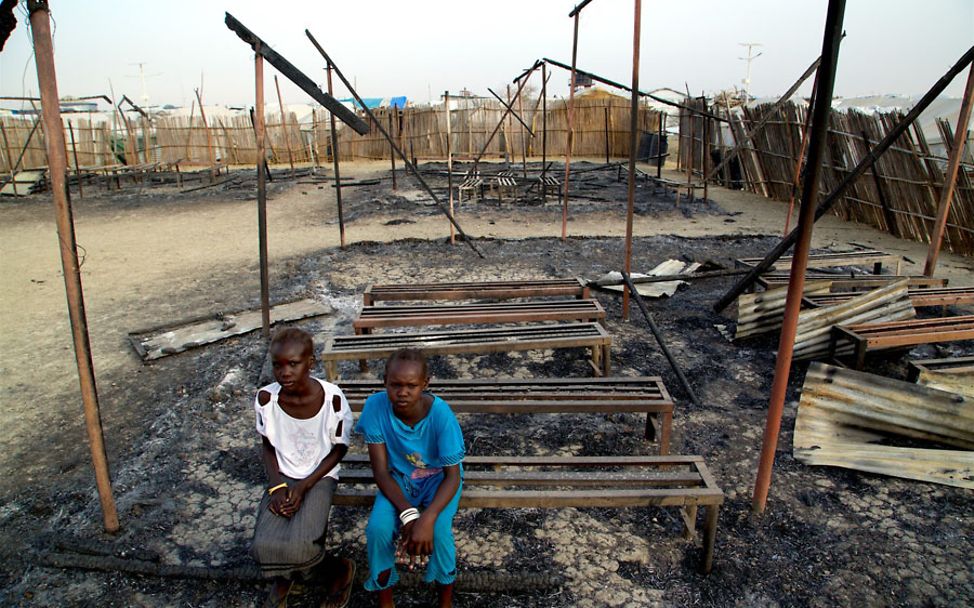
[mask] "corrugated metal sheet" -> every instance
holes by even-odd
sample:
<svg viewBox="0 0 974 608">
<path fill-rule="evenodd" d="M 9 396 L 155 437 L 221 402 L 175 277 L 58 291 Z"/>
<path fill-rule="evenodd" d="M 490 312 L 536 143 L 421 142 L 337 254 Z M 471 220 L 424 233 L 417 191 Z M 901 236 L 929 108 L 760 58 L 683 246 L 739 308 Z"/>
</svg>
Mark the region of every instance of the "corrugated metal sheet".
<svg viewBox="0 0 974 608">
<path fill-rule="evenodd" d="M 908 295 L 908 280 L 903 280 L 867 292 L 846 302 L 832 306 L 802 311 L 799 316 L 798 326 L 794 349 L 794 359 L 799 360 L 827 355 L 832 326 L 872 322 L 878 323 L 915 318 L 916 314 Z M 851 350 L 851 345 L 843 345 L 836 351 L 840 354 L 848 354 Z"/>
<path fill-rule="evenodd" d="M 794 432 L 793 454 L 798 461 L 811 465 L 827 465 L 974 489 L 974 399 L 974 398 L 938 390 L 915 384 L 813 362 L 806 376 Z M 963 449 L 948 450 L 876 445 L 890 435 L 933 441 Z"/>
<path fill-rule="evenodd" d="M 749 294 L 743 294 L 739 297 L 737 306 L 738 314 L 735 339 L 740 339 L 751 336 L 778 331 L 782 325 L 788 286 L 786 285 L 765 291 Z M 816 281 L 805 281 L 803 295 L 822 295 L 830 293 L 831 281 Z"/>
<path fill-rule="evenodd" d="M 927 387 L 963 395 L 974 398 L 974 371 L 945 371 L 921 370 L 918 380 L 918 383 Z"/>
</svg>

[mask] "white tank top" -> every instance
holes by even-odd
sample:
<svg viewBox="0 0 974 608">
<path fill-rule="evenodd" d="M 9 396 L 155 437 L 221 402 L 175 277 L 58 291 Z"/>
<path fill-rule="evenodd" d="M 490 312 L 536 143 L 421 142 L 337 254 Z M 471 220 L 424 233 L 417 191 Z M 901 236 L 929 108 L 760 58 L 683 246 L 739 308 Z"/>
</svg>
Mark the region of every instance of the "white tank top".
<svg viewBox="0 0 974 608">
<path fill-rule="evenodd" d="M 339 387 L 329 382 L 313 378 L 320 383 L 324 391 L 324 400 L 319 412 L 310 419 L 299 419 L 289 416 L 277 402 L 281 386 L 276 382 L 259 389 L 270 394 L 271 398 L 263 407 L 255 397 L 256 428 L 259 433 L 268 439 L 275 449 L 280 473 L 295 479 L 303 479 L 309 476 L 337 444 L 348 445 L 353 418 L 348 402 Z M 336 465 L 326 475 L 337 480 L 340 466 Z M 333 401 L 336 396 L 340 398 L 340 409 L 336 412 Z"/>
</svg>

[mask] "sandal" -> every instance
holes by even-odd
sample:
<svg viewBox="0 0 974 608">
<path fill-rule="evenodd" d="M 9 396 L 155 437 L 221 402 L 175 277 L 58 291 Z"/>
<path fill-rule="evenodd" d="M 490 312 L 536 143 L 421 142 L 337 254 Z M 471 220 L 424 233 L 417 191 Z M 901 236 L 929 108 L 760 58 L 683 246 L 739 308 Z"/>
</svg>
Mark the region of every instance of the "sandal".
<svg viewBox="0 0 974 608">
<path fill-rule="evenodd" d="M 286 608 L 287 604 L 287 598 L 291 591 L 294 584 L 294 580 L 289 580 L 283 595 L 278 595 L 277 590 L 277 582 L 272 582 L 263 603 L 261 604 L 262 608 Z"/>
<path fill-rule="evenodd" d="M 349 604 L 356 572 L 356 565 L 353 560 L 346 558 L 340 558 L 345 568 L 345 576 L 342 582 L 342 587 L 337 591 L 327 596 L 320 604 L 321 608 L 346 608 Z"/>
</svg>

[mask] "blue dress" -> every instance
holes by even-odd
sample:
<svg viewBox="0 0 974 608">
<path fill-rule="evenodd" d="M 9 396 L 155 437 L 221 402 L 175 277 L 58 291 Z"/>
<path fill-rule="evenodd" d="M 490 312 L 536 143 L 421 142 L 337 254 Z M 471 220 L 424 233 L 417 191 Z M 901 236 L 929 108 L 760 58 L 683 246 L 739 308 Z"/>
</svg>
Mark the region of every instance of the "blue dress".
<svg viewBox="0 0 974 608">
<path fill-rule="evenodd" d="M 462 462 L 465 451 L 461 429 L 449 405 L 444 400 L 434 396 L 428 415 L 411 427 L 396 417 L 386 391 L 372 395 L 366 401 L 355 430 L 363 435 L 367 444 L 385 444 L 391 474 L 411 504 L 421 509 L 429 505 L 444 478 L 443 467 L 460 465 L 461 487 L 438 516 L 434 525 L 433 552 L 423 580 L 445 585 L 454 582 L 456 574 L 456 557 L 452 526 L 462 490 Z M 370 574 L 365 584 L 366 590 L 375 591 L 390 587 L 399 580 L 395 567 L 395 541 L 400 525 L 397 508 L 380 492 L 376 497 L 366 530 Z M 392 569 L 386 585 L 379 584 L 377 577 L 383 572 Z"/>
</svg>

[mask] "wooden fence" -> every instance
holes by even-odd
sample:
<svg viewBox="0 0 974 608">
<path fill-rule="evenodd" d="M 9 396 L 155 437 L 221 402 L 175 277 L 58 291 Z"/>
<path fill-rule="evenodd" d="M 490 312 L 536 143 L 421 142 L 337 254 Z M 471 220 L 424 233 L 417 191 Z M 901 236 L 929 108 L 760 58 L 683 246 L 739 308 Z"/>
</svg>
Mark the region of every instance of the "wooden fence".
<svg viewBox="0 0 974 608">
<path fill-rule="evenodd" d="M 848 220 L 871 225 L 899 237 L 928 242 L 935 218 L 940 194 L 943 187 L 946 158 L 932 155 L 923 132 L 914 123 L 878 161 L 873 168 L 850 185 L 831 212 Z M 731 114 L 730 130 L 735 141 L 743 141 L 744 133 L 766 118 L 766 124 L 739 155 L 745 188 L 775 200 L 788 201 L 792 194 L 795 164 L 801 147 L 801 139 L 807 108 L 788 103 L 776 109 L 770 104 L 744 109 L 742 113 Z M 854 111 L 832 112 L 819 188 L 819 200 L 823 200 L 903 117 L 899 111 L 872 115 Z M 958 176 L 943 245 L 946 250 L 968 255 L 974 254 L 974 165 L 971 161 L 972 145 L 968 144 L 965 158 Z M 717 141 L 723 137 L 717 128 L 711 128 L 709 142 L 687 146 L 694 151 L 692 172 L 702 176 L 701 157 L 704 149 L 720 148 L 725 154 L 734 143 Z M 681 142 L 700 139 L 700 117 L 692 119 L 681 115 Z M 945 121 L 939 121 L 940 136 L 947 151 L 951 147 L 952 131 Z M 685 171 L 689 166 L 686 154 L 681 151 L 680 162 Z M 693 135 L 683 131 L 695 124 Z M 719 108 L 711 107 L 710 112 L 719 113 Z"/>
<path fill-rule="evenodd" d="M 193 165 L 256 164 L 256 142 L 250 117 L 246 115 L 194 117 L 155 117 L 152 121 L 133 115 L 111 122 L 92 124 L 90 120 L 71 120 L 75 132 L 79 166 L 85 168 L 156 163 Z M 538 99 L 525 100 L 514 106 L 533 132 L 533 136 L 510 115 L 487 144 L 505 109 L 498 102 L 476 103 L 464 108 L 462 98 L 451 111 L 451 148 L 456 159 L 473 159 L 484 150 L 484 159 L 542 155 L 542 113 Z M 573 156 L 628 157 L 629 100 L 613 96 L 576 100 Z M 294 113 L 267 115 L 266 125 L 268 162 L 274 163 L 325 163 L 331 160 L 331 136 L 327 111 L 315 110 L 310 123 L 299 124 Z M 447 146 L 446 109 L 442 106 L 418 106 L 402 110 L 376 109 L 376 118 L 409 156 L 419 159 L 445 159 Z M 340 160 L 389 158 L 390 146 L 374 124 L 368 134 L 360 135 L 338 125 L 338 151 Z M 27 142 L 34 120 L 0 118 L 6 140 L 0 138 L 0 173 L 7 174 Z M 565 100 L 548 102 L 547 133 L 547 152 L 549 159 L 565 155 L 567 114 Z M 47 166 L 42 128 L 38 128 L 27 146 L 21 169 Z M 638 120 L 641 131 L 656 132 L 660 113 L 643 106 Z M 74 168 L 70 137 L 65 137 L 70 167 Z"/>
</svg>

